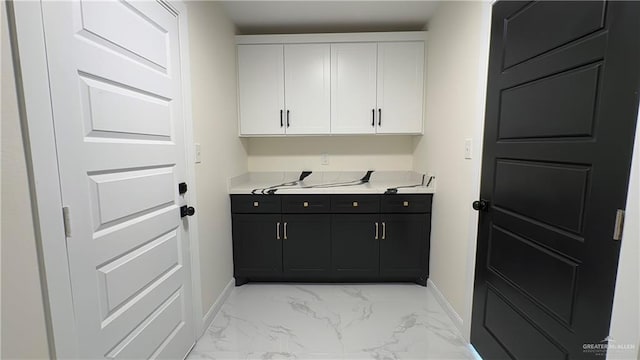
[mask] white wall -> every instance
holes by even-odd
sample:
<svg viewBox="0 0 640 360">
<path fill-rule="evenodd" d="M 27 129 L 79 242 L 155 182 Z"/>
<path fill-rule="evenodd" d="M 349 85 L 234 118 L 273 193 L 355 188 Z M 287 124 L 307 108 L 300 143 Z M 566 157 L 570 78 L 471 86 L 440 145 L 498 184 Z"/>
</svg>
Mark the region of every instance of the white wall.
<svg viewBox="0 0 640 360">
<path fill-rule="evenodd" d="M 2 13 L 0 23 L 1 47 L 1 144 L 1 302 L 1 319 L 0 358 L 5 359 L 30 358 L 45 359 L 49 357 L 42 291 L 41 291 L 30 195 L 24 148 L 21 131 L 13 68 L 12 63 L 5 3 L 0 5 Z"/>
<path fill-rule="evenodd" d="M 639 263 L 640 259 L 640 110 L 638 116 L 632 165 L 626 208 L 626 218 L 622 240 L 620 258 L 615 293 L 610 334 L 618 345 L 635 345 L 633 350 L 625 350 L 609 351 L 606 359 L 640 359 L 640 267 Z"/>
<path fill-rule="evenodd" d="M 297 171 L 302 169 L 316 171 L 369 170 L 411 170 L 413 161 L 413 149 L 412 136 L 370 136 L 299 137 L 273 138 L 252 138 L 248 140 L 248 167 L 250 171 L 271 171 L 276 170 Z M 321 165 L 321 156 L 324 152 L 329 155 L 329 165 Z"/>
<path fill-rule="evenodd" d="M 416 171 L 432 173 L 437 177 L 438 190 L 434 197 L 432 220 L 430 265 L 430 278 L 447 299 L 458 314 L 465 315 L 467 273 L 470 266 L 467 257 L 471 227 L 476 215 L 472 212 L 471 203 L 474 199 L 474 162 L 464 159 L 464 139 L 474 137 L 480 111 L 478 105 L 482 80 L 481 71 L 484 61 L 480 55 L 485 52 L 486 39 L 483 18 L 489 5 L 485 2 L 457 1 L 441 3 L 429 23 L 427 49 L 427 68 L 425 136 L 416 139 L 413 167 Z M 481 139 L 475 138 L 476 149 Z M 481 156 L 478 150 L 474 156 Z"/>
<path fill-rule="evenodd" d="M 202 290 L 202 313 L 206 314 L 232 278 L 232 250 L 230 208 L 227 187 L 227 179 L 247 171 L 247 157 L 245 147 L 237 135 L 237 122 L 235 28 L 218 3 L 203 1 L 186 1 L 189 25 L 190 55 L 194 133 L 194 141 L 201 144 L 202 163 L 196 164 L 197 208 L 200 242 L 199 246 Z"/>
</svg>

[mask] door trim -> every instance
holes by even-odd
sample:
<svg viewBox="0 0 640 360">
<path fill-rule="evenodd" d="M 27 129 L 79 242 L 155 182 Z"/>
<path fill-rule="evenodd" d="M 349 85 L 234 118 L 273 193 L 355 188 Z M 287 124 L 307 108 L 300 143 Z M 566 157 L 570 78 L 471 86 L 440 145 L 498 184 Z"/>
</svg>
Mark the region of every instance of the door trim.
<svg viewBox="0 0 640 360">
<path fill-rule="evenodd" d="M 19 105 L 19 112 L 26 154 L 38 256 L 50 355 L 54 358 L 78 358 L 78 330 L 75 325 L 74 316 L 70 274 L 62 212 L 62 202 L 49 80 L 48 70 L 41 2 L 8 1 L 6 4 Z M 177 14 L 179 27 L 181 74 L 185 136 L 187 180 L 189 184 L 189 193 L 186 199 L 191 206 L 196 206 L 196 195 L 191 94 L 187 12 L 182 0 L 160 0 L 164 6 Z M 197 215 L 189 220 L 189 240 L 191 264 L 192 300 L 195 332 L 193 336 L 194 343 L 203 330 Z"/>
<path fill-rule="evenodd" d="M 471 183 L 473 198 L 468 200 L 470 214 L 468 226 L 468 241 L 465 282 L 464 307 L 462 316 L 462 328 L 459 328 L 465 340 L 470 343 L 471 326 L 473 295 L 475 275 L 475 267 L 478 226 L 478 211 L 471 211 L 471 202 L 480 198 L 481 173 L 484 136 L 485 113 L 488 76 L 492 12 L 493 6 L 497 0 L 492 0 L 484 4 L 482 11 L 482 22 L 481 35 L 482 45 L 478 70 L 478 86 L 476 104 L 475 103 L 477 118 L 474 124 L 473 137 L 474 142 L 472 152 L 474 155 L 472 161 L 472 179 Z"/>
</svg>

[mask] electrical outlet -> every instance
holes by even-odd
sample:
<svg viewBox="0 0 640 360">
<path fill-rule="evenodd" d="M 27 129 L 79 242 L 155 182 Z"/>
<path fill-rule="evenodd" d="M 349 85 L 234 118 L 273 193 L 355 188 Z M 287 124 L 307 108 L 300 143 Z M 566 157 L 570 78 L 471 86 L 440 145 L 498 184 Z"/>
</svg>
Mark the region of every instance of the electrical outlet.
<svg viewBox="0 0 640 360">
<path fill-rule="evenodd" d="M 466 138 L 464 144 L 464 158 L 467 159 L 472 159 L 472 139 L 470 138 Z"/>
<path fill-rule="evenodd" d="M 327 153 L 323 153 L 322 155 L 321 153 L 321 165 L 329 165 L 329 155 Z"/>
<path fill-rule="evenodd" d="M 201 146 L 199 143 L 195 143 L 195 163 L 200 163 L 202 162 L 201 157 Z"/>
</svg>

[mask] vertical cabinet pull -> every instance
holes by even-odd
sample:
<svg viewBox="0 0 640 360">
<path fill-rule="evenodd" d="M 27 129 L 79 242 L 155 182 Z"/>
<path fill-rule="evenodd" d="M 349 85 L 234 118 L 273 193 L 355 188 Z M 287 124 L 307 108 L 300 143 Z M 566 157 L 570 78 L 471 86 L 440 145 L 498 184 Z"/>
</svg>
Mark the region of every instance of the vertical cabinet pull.
<svg viewBox="0 0 640 360">
<path fill-rule="evenodd" d="M 286 127 L 288 128 L 290 126 L 289 115 L 290 111 L 288 109 L 286 112 Z"/>
<path fill-rule="evenodd" d="M 280 222 L 277 222 L 276 228 L 277 240 L 280 240 Z"/>
<path fill-rule="evenodd" d="M 375 222 L 375 238 L 376 240 L 379 239 L 379 226 L 378 222 Z"/>
<path fill-rule="evenodd" d="M 283 127 L 283 111 L 281 108 L 280 113 L 280 127 Z"/>
<path fill-rule="evenodd" d="M 381 121 L 382 117 L 381 112 L 381 108 L 379 108 L 378 111 L 379 112 L 378 119 L 378 126 L 381 126 Z"/>
<path fill-rule="evenodd" d="M 283 239 L 286 240 L 287 240 L 287 222 L 284 222 L 284 235 Z"/>
<path fill-rule="evenodd" d="M 372 109 L 372 122 L 371 126 L 374 127 L 375 125 L 375 109 Z"/>
<path fill-rule="evenodd" d="M 381 238 L 383 241 L 386 237 L 386 223 L 384 222 L 382 222 L 382 238 Z"/>
</svg>

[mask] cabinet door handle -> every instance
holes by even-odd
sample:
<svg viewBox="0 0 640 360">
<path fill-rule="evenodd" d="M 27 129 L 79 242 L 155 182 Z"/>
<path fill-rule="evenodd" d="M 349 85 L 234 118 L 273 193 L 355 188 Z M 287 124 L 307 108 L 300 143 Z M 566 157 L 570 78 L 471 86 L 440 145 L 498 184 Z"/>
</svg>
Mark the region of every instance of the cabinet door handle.
<svg viewBox="0 0 640 360">
<path fill-rule="evenodd" d="M 386 236 L 386 223 L 384 222 L 382 222 L 382 238 L 380 239 L 385 240 Z"/>
<path fill-rule="evenodd" d="M 283 111 L 281 108 L 280 113 L 280 127 L 283 127 Z"/>
<path fill-rule="evenodd" d="M 280 240 L 280 222 L 277 222 L 276 229 L 277 236 L 277 240 Z"/>
<path fill-rule="evenodd" d="M 378 222 L 375 222 L 375 238 L 376 240 L 379 239 L 379 226 Z"/>
<path fill-rule="evenodd" d="M 375 109 L 372 109 L 372 125 L 370 126 L 374 127 L 375 125 Z"/>
<path fill-rule="evenodd" d="M 286 127 L 288 128 L 290 126 L 289 115 L 290 111 L 288 109 L 286 112 Z"/>
<path fill-rule="evenodd" d="M 283 239 L 286 240 L 287 240 L 287 222 L 284 222 L 284 235 Z"/>
<path fill-rule="evenodd" d="M 381 112 L 381 108 L 379 108 L 378 111 L 379 112 L 378 119 L 378 126 L 381 126 L 381 121 L 382 117 Z"/>
</svg>

